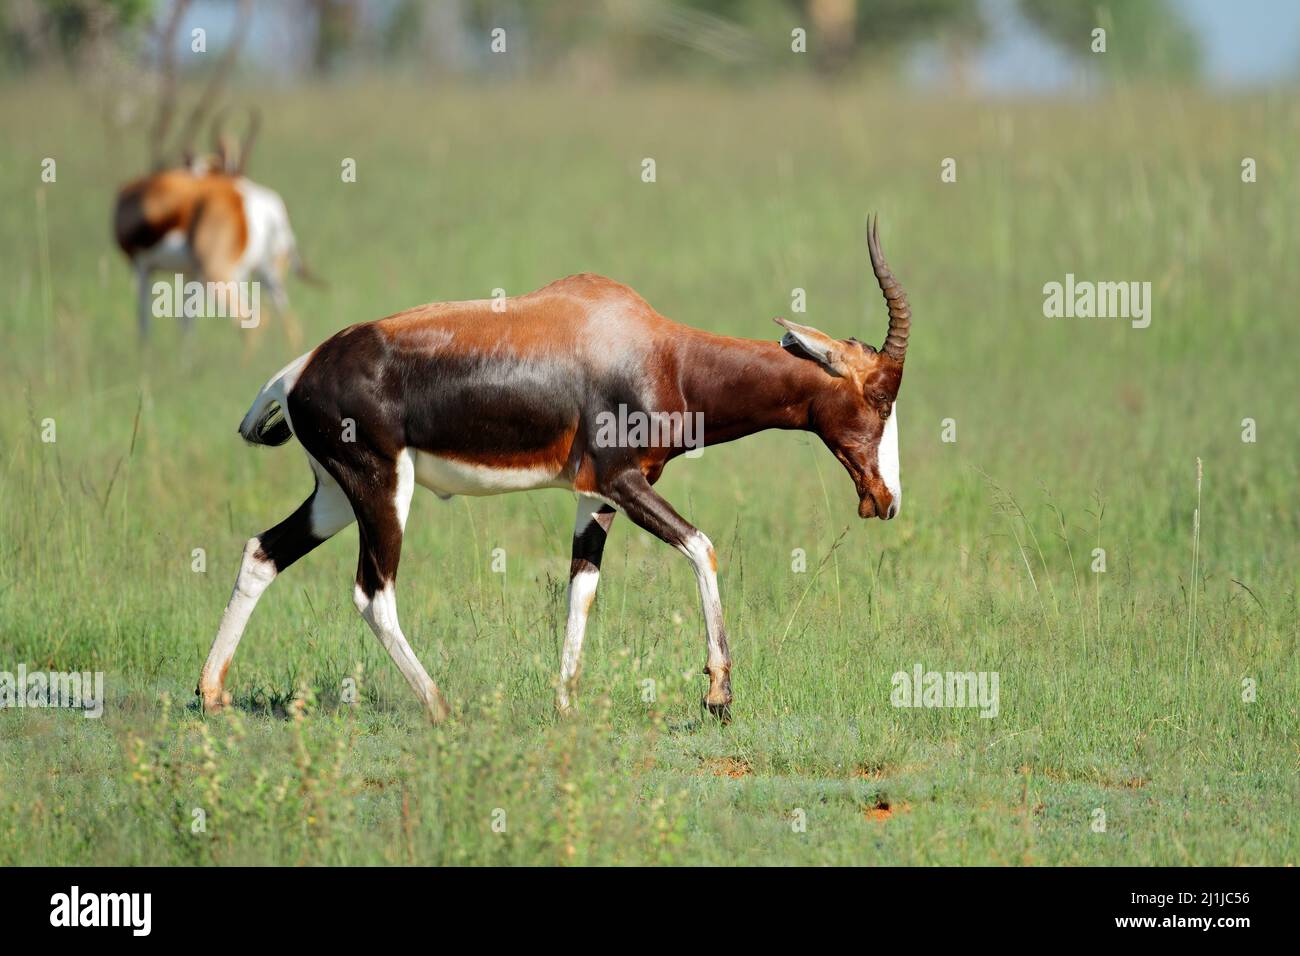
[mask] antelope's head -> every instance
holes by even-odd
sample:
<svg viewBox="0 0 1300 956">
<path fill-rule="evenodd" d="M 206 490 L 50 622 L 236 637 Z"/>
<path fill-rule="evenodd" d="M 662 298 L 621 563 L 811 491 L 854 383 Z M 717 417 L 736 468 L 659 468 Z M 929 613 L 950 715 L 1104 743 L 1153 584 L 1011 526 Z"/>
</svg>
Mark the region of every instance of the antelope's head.
<svg viewBox="0 0 1300 956">
<path fill-rule="evenodd" d="M 261 118 L 260 109 L 250 109 L 247 130 L 241 139 L 228 132 L 226 126 L 227 110 L 223 108 L 212 121 L 210 132 L 210 153 L 197 153 L 187 145 L 182 152 L 182 166 L 195 176 L 212 175 L 226 175 L 238 177 L 243 175 L 253 143 L 260 128 Z"/>
<path fill-rule="evenodd" d="M 852 477 L 859 497 L 859 517 L 891 519 L 900 512 L 902 497 L 900 477 L 896 399 L 900 388 L 910 328 L 910 311 L 904 291 L 891 272 L 878 243 L 877 222 L 869 223 L 868 246 L 873 270 L 888 305 L 889 323 L 886 340 L 879 350 L 854 338 L 837 340 L 816 329 L 779 318 L 774 321 L 787 330 L 780 343 L 786 349 L 816 361 L 826 373 L 825 386 L 817 394 L 810 408 L 811 426 Z"/>
</svg>

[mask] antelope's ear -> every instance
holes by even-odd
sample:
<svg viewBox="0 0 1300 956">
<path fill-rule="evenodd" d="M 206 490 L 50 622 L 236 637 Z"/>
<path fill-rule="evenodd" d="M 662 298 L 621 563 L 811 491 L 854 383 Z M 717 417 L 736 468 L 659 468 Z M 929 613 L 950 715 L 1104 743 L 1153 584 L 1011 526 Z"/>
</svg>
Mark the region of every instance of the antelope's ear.
<svg viewBox="0 0 1300 956">
<path fill-rule="evenodd" d="M 824 333 L 812 327 L 798 324 L 777 316 L 773 321 L 787 330 L 781 339 L 782 348 L 795 349 L 814 359 L 835 375 L 847 376 L 848 370 L 842 359 L 842 344 Z"/>
</svg>

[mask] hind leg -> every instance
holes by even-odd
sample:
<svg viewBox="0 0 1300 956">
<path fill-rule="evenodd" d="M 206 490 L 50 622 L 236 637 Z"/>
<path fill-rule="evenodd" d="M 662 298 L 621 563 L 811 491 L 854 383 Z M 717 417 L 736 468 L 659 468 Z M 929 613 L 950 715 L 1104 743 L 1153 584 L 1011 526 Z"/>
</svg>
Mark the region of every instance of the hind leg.
<svg viewBox="0 0 1300 956">
<path fill-rule="evenodd" d="M 237 580 L 206 662 L 201 673 L 196 693 L 201 696 L 204 709 L 211 714 L 220 711 L 231 699 L 224 689 L 226 674 L 253 609 L 261 595 L 279 573 L 352 522 L 354 518 L 351 506 L 337 482 L 312 461 L 318 484 L 310 497 L 288 518 L 247 542 Z"/>
<path fill-rule="evenodd" d="M 579 496 L 573 537 L 569 592 L 569 609 L 562 654 L 561 677 L 556 704 L 561 712 L 571 711 L 571 695 L 576 688 L 580 671 L 582 647 L 589 613 L 595 598 L 602 556 L 608 531 L 617 512 L 613 507 L 593 498 Z"/>
<path fill-rule="evenodd" d="M 446 718 L 449 712 L 437 686 L 424 669 L 403 634 L 398 620 L 395 585 L 404 529 L 415 485 L 413 458 L 404 450 L 390 466 L 388 482 L 370 480 L 364 492 L 352 495 L 352 503 L 359 525 L 360 551 L 354 599 L 356 607 L 417 695 L 431 720 L 438 722 Z M 376 485 L 390 489 L 388 494 L 376 490 Z M 377 468 L 382 478 L 384 467 L 381 463 Z"/>
<path fill-rule="evenodd" d="M 262 285 L 266 287 L 277 316 L 284 327 L 287 341 L 291 349 L 296 350 L 300 348 L 303 338 L 302 327 L 291 305 L 285 285 L 285 279 L 288 267 L 288 255 L 280 255 L 275 258 L 274 262 L 270 267 L 258 270 L 257 276 Z"/>
</svg>

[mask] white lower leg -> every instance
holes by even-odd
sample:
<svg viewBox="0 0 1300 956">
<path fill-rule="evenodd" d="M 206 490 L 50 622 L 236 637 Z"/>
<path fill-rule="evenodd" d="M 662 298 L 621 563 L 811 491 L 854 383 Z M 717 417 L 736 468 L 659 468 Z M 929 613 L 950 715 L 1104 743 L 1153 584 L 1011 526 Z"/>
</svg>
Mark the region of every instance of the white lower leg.
<svg viewBox="0 0 1300 956">
<path fill-rule="evenodd" d="M 568 710 L 571 706 L 570 694 L 575 690 L 580 670 L 582 648 L 589 613 L 595 597 L 600 571 L 590 567 L 584 567 L 572 577 L 569 590 L 569 606 L 561 667 L 561 680 L 558 696 L 560 710 Z"/>
<path fill-rule="evenodd" d="M 223 692 L 226 673 L 251 614 L 259 598 L 276 576 L 275 566 L 270 560 L 258 557 L 260 542 L 258 538 L 252 538 L 247 542 L 238 576 L 230 599 L 222 617 L 217 634 L 201 674 L 198 689 L 206 709 L 216 710 L 228 702 L 228 696 Z"/>
<path fill-rule="evenodd" d="M 565 713 L 571 709 L 571 695 L 575 691 L 581 667 L 581 656 L 586 627 L 599 579 L 599 566 L 606 536 L 616 513 L 601 499 L 581 495 L 578 500 L 574 529 L 569 594 L 569 609 L 562 655 L 560 684 L 557 701 L 560 710 Z"/>
<path fill-rule="evenodd" d="M 716 571 L 716 555 L 710 540 L 701 532 L 697 532 L 680 548 L 692 562 L 699 586 L 707 636 L 707 669 L 711 685 L 707 700 L 711 704 L 718 705 L 731 703 L 729 675 L 731 665 L 723 621 L 721 601 Z"/>
<path fill-rule="evenodd" d="M 424 705 L 432 719 L 441 720 L 447 715 L 447 708 L 436 685 L 424 669 L 401 631 L 398 620 L 395 591 L 390 581 L 370 599 L 358 585 L 354 593 L 356 607 Z"/>
</svg>

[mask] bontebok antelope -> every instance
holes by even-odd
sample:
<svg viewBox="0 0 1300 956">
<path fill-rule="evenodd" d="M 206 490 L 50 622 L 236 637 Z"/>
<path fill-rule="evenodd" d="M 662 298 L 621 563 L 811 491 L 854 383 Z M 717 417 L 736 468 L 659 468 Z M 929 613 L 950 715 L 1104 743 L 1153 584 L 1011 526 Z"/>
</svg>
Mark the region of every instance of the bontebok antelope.
<svg viewBox="0 0 1300 956">
<path fill-rule="evenodd" d="M 712 335 L 665 319 L 628 287 L 598 275 L 574 275 L 494 308 L 492 300 L 431 304 L 345 329 L 276 374 L 258 394 L 238 430 L 251 443 L 279 446 L 295 436 L 306 451 L 316 488 L 291 516 L 247 542 L 234 590 L 198 683 L 205 709 L 218 711 L 227 701 L 225 675 L 256 600 L 279 573 L 356 519 L 359 525 L 360 552 L 354 595 L 356 606 L 435 720 L 446 716 L 447 706 L 399 627 L 395 586 L 406 518 L 417 483 L 445 497 L 559 487 L 578 493 L 558 704 L 568 710 L 607 534 L 618 512 L 687 556 L 698 580 L 707 637 L 708 708 L 724 718 L 732 700 L 729 651 L 722 617 L 715 552 L 709 540 L 653 489 L 666 463 L 688 449 L 673 439 L 682 429 L 649 430 L 649 441 L 609 440 L 610 416 L 703 416 L 702 445 L 726 442 L 769 428 L 810 430 L 826 444 L 854 480 L 860 517 L 894 518 L 901 504 L 896 403 L 908 341 L 910 314 L 905 294 L 889 270 L 872 223 L 868 233 L 870 260 L 889 309 L 888 334 L 881 349 L 781 319 L 781 343 Z"/>
<path fill-rule="evenodd" d="M 124 185 L 117 195 L 114 214 L 115 240 L 132 265 L 137 285 L 138 328 L 142 338 L 148 338 L 153 310 L 150 279 L 157 272 L 180 274 L 227 289 L 228 314 L 252 326 L 262 318 L 247 307 L 246 299 L 235 300 L 238 284 L 259 281 L 288 327 L 289 335 L 296 344 L 298 333 L 289 306 L 285 280 L 290 268 L 305 278 L 313 278 L 304 267 L 283 199 L 274 191 L 244 176 L 245 148 L 236 162 L 226 158 L 228 146 L 220 146 L 212 157 L 187 161 L 185 165 L 158 171 Z"/>
<path fill-rule="evenodd" d="M 290 268 L 312 280 L 302 261 L 283 200 L 277 193 L 246 178 L 245 169 L 261 115 L 254 110 L 242 145 L 225 134 L 220 110 L 212 124 L 212 154 L 197 157 L 191 145 L 233 64 L 248 21 L 248 2 L 241 4 L 240 27 L 211 80 L 185 121 L 177 151 L 165 147 L 176 101 L 174 36 L 188 3 L 177 0 L 162 34 L 163 90 L 151 138 L 154 171 L 123 186 L 116 194 L 113 235 L 132 266 L 137 284 L 138 325 L 141 338 L 148 338 L 153 314 L 152 276 L 158 272 L 183 275 L 212 285 L 227 313 L 251 327 L 262 318 L 243 289 L 252 281 L 265 288 L 295 345 L 301 340 L 290 309 L 284 281 Z M 181 310 L 181 317 L 192 318 L 188 310 Z"/>
</svg>

